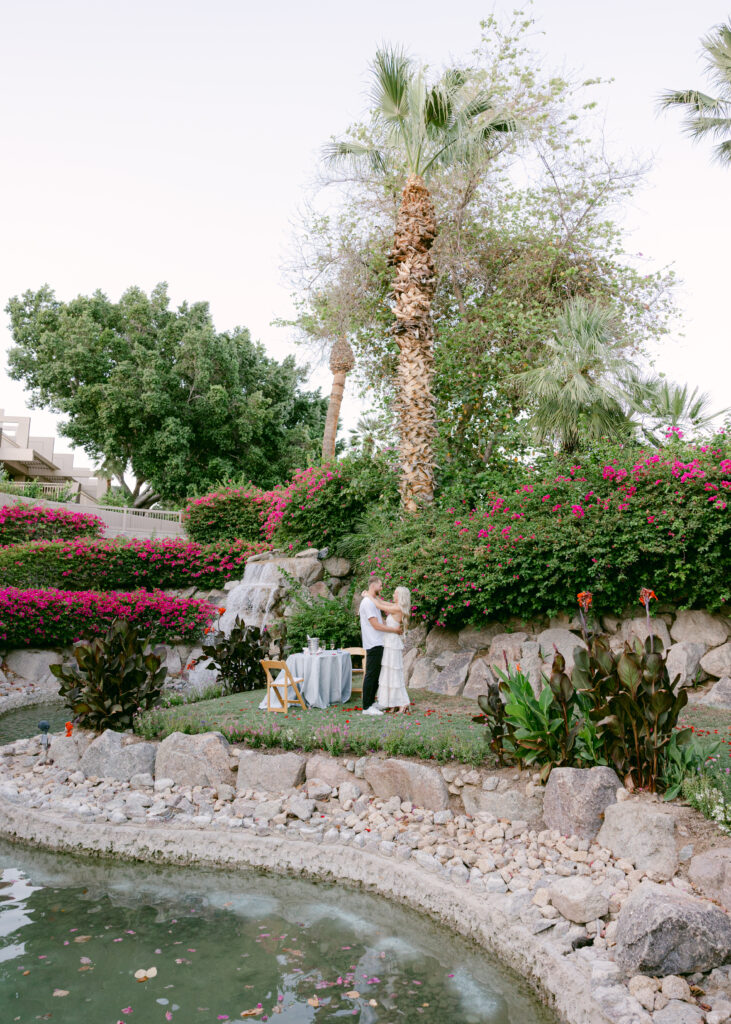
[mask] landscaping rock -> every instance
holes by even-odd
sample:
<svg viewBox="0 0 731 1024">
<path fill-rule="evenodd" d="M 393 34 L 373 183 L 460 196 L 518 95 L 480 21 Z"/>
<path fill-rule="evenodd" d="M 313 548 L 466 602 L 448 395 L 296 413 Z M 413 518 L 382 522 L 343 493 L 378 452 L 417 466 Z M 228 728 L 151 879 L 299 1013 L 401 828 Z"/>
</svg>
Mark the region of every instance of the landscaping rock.
<svg viewBox="0 0 731 1024">
<path fill-rule="evenodd" d="M 289 801 L 289 811 L 290 815 L 296 817 L 301 820 L 309 820 L 314 812 L 316 804 L 314 800 L 303 797 L 295 797 Z"/>
<path fill-rule="evenodd" d="M 428 634 L 426 638 L 426 654 L 432 658 L 447 651 L 456 651 L 459 647 L 458 636 L 455 632 L 450 631 L 443 627 L 434 627 Z"/>
<path fill-rule="evenodd" d="M 344 783 L 352 783 L 352 774 L 334 758 L 325 755 L 317 754 L 307 759 L 305 770 L 305 779 L 320 779 L 331 787 L 337 787 Z"/>
<path fill-rule="evenodd" d="M 342 578 L 348 576 L 351 570 L 351 563 L 345 558 L 335 556 L 325 559 L 322 564 L 325 571 L 329 576 L 333 577 Z"/>
<path fill-rule="evenodd" d="M 487 662 L 484 658 L 480 658 L 473 661 L 470 667 L 467 681 L 461 695 L 466 698 L 476 698 L 482 694 L 487 695 L 488 691 L 490 685 L 495 682 L 495 678 Z M 476 708 L 476 712 L 480 709 Z"/>
<path fill-rule="evenodd" d="M 672 645 L 668 650 L 666 662 L 670 681 L 674 688 L 693 686 L 696 680 L 701 659 L 707 650 L 707 645 L 699 642 L 682 641 Z"/>
<path fill-rule="evenodd" d="M 422 656 L 415 661 L 411 674 L 409 686 L 413 689 L 427 689 L 431 690 L 433 685 L 438 677 L 439 671 L 435 666 L 430 658 Z"/>
<path fill-rule="evenodd" d="M 618 633 L 622 640 L 632 642 L 636 636 L 643 645 L 649 635 L 646 617 L 639 617 L 624 621 Z M 666 623 L 661 618 L 650 618 L 653 636 L 659 637 L 663 644 L 663 649 L 667 650 L 672 643 Z"/>
<path fill-rule="evenodd" d="M 731 676 L 731 642 L 728 642 L 707 652 L 701 659 L 701 668 L 710 675 L 719 678 Z"/>
<path fill-rule="evenodd" d="M 208 663 L 209 659 L 204 647 L 199 648 L 194 648 L 186 665 L 185 670 L 189 689 L 201 692 L 210 686 L 215 685 L 218 681 L 218 671 L 214 668 L 205 667 Z M 202 663 L 194 666 L 188 670 L 187 665 L 199 657 L 202 659 Z"/>
<path fill-rule="evenodd" d="M 511 821 L 527 821 L 533 823 L 539 822 L 542 816 L 543 804 L 541 796 L 537 794 L 529 797 L 523 791 L 511 789 L 487 791 L 477 786 L 465 785 L 460 792 L 465 810 L 468 814 L 489 813 L 500 819 Z"/>
<path fill-rule="evenodd" d="M 706 1019 L 703 1013 L 698 1006 L 675 1000 L 671 1000 L 666 1006 L 655 1012 L 653 1018 L 654 1024 L 701 1024 Z"/>
<path fill-rule="evenodd" d="M 724 676 L 715 683 L 709 691 L 702 699 L 702 703 L 726 709 L 731 709 L 731 676 Z"/>
<path fill-rule="evenodd" d="M 675 831 L 675 821 L 672 815 L 657 810 L 644 801 L 633 799 L 606 806 L 604 822 L 596 838 L 599 845 L 607 848 L 617 856 L 628 859 L 639 869 L 646 872 L 651 871 L 661 878 L 671 879 L 679 866 L 674 835 Z"/>
<path fill-rule="evenodd" d="M 426 625 L 420 624 L 408 630 L 403 639 L 403 644 L 404 654 L 415 648 L 419 648 L 426 644 L 427 630 Z"/>
<path fill-rule="evenodd" d="M 239 755 L 239 765 L 236 785 L 238 790 L 245 789 L 262 790 L 268 792 L 280 792 L 300 785 L 305 780 L 306 758 L 299 754 L 291 752 L 279 754 L 267 754 L 253 750 L 240 750 Z"/>
<path fill-rule="evenodd" d="M 419 656 L 418 648 L 414 647 L 407 651 L 403 656 L 404 682 L 408 686 L 414 667 Z"/>
<path fill-rule="evenodd" d="M 692 996 L 691 991 L 687 981 L 676 975 L 668 975 L 662 979 L 661 986 L 661 992 L 666 998 L 670 1000 L 674 999 L 686 1001 L 692 1001 Z"/>
<path fill-rule="evenodd" d="M 616 938 L 616 961 L 627 974 L 641 973 L 660 976 L 675 974 L 687 975 L 697 971 L 707 971 L 725 964 L 731 956 L 731 920 L 726 913 L 712 904 L 689 895 L 673 887 L 644 880 L 625 900 L 619 914 Z"/>
<path fill-rule="evenodd" d="M 689 878 L 693 885 L 702 891 L 704 895 L 731 910 L 731 844 L 712 849 L 692 857 L 689 866 Z"/>
<path fill-rule="evenodd" d="M 505 633 L 505 626 L 499 623 L 492 623 L 479 626 L 468 626 L 461 630 L 458 635 L 458 644 L 461 649 L 475 651 L 485 649 L 489 649 L 492 640 L 497 636 Z"/>
<path fill-rule="evenodd" d="M 50 671 L 50 665 L 62 663 L 64 659 L 62 654 L 50 650 L 28 649 L 21 650 L 11 650 L 4 659 L 8 670 L 28 682 L 42 682 L 53 677 Z"/>
<path fill-rule="evenodd" d="M 56 735 L 51 737 L 50 758 L 57 767 L 72 770 L 79 768 L 80 761 L 83 754 L 96 737 L 94 733 L 89 730 L 83 730 L 75 729 L 72 736 Z"/>
<path fill-rule="evenodd" d="M 562 916 L 575 923 L 582 924 L 602 918 L 607 914 L 609 909 L 608 900 L 604 893 L 587 876 L 576 876 L 557 879 L 549 888 L 550 901 Z"/>
<path fill-rule="evenodd" d="M 677 616 L 670 630 L 670 634 L 673 640 L 681 642 L 685 641 L 703 644 L 707 647 L 716 647 L 724 643 L 728 639 L 729 631 L 725 620 L 702 610 L 682 610 L 677 612 Z"/>
<path fill-rule="evenodd" d="M 449 794 L 443 778 L 437 769 L 424 765 L 398 759 L 380 759 L 372 758 L 367 761 L 364 772 L 365 779 L 371 786 L 376 796 L 385 799 L 396 796 L 417 806 L 430 810 L 442 810 L 447 808 L 449 801 Z"/>
<path fill-rule="evenodd" d="M 512 668 L 520 662 L 523 643 L 528 640 L 528 634 L 524 632 L 516 632 L 514 633 L 502 633 L 495 636 L 491 642 L 487 661 L 490 667 L 496 667 L 502 671 L 505 671 L 505 657 Z"/>
<path fill-rule="evenodd" d="M 520 665 L 522 673 L 529 679 L 535 696 L 539 697 L 542 691 L 544 683 L 543 676 L 550 673 L 552 659 L 544 660 L 541 650 L 541 645 L 536 641 L 526 641 L 522 646 Z"/>
<path fill-rule="evenodd" d="M 124 781 L 129 781 L 134 775 L 154 772 L 157 748 L 155 744 L 146 742 L 123 744 L 123 734 L 107 729 L 87 747 L 79 763 L 79 768 L 87 777 L 93 776 Z"/>
<path fill-rule="evenodd" d="M 556 628 L 543 630 L 537 637 L 544 660 L 552 662 L 555 654 L 554 645 L 566 660 L 566 672 L 570 675 L 574 666 L 574 650 L 578 647 L 586 648 L 586 643 L 580 636 L 567 629 Z"/>
<path fill-rule="evenodd" d="M 458 696 L 462 694 L 465 686 L 470 665 L 474 657 L 474 652 L 469 652 L 446 653 L 440 657 L 446 658 L 446 664 L 434 679 L 430 677 L 428 688 L 431 692 L 441 693 L 452 696 Z"/>
<path fill-rule="evenodd" d="M 327 585 L 324 581 L 321 580 L 309 586 L 308 591 L 309 595 L 314 598 L 324 598 L 326 599 L 330 597 L 330 591 Z"/>
<path fill-rule="evenodd" d="M 585 839 L 594 839 L 602 826 L 605 809 L 616 802 L 616 792 L 623 785 L 612 768 L 599 766 L 589 769 L 567 768 L 554 768 L 551 772 L 545 789 L 543 807 L 543 817 L 548 828 L 557 830 L 564 835 L 575 835 Z"/>
<path fill-rule="evenodd" d="M 639 1001 L 628 994 L 627 990 L 622 984 L 608 984 L 599 986 L 592 992 L 593 999 L 599 1006 L 605 1015 L 603 1020 L 610 1021 L 614 1024 L 653 1024 L 653 1017 L 645 1011 Z"/>
<path fill-rule="evenodd" d="M 159 746 L 155 766 L 155 778 L 172 779 L 177 785 L 192 787 L 197 785 L 217 787 L 221 783 L 229 785 L 236 785 L 236 779 L 230 767 L 230 746 L 221 733 L 213 732 L 194 735 L 186 735 L 176 731 L 163 740 Z"/>
</svg>

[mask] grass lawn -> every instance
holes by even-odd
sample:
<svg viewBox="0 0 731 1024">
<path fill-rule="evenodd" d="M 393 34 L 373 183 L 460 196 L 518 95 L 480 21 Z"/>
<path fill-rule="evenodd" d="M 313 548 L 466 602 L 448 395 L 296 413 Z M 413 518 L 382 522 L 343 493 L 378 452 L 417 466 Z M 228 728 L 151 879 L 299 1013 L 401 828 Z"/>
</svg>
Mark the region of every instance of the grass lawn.
<svg viewBox="0 0 731 1024">
<path fill-rule="evenodd" d="M 231 742 L 244 742 L 247 746 L 305 750 L 323 749 L 336 756 L 348 754 L 359 756 L 382 749 L 392 756 L 408 756 L 447 762 L 452 760 L 473 764 L 494 763 L 494 758 L 488 747 L 489 735 L 484 726 L 471 720 L 479 711 L 475 701 L 449 697 L 413 690 L 411 709 L 402 715 L 363 716 L 360 693 L 345 705 L 334 705 L 325 710 L 290 707 L 288 716 L 258 710 L 265 690 L 258 690 L 205 701 L 144 712 L 136 722 L 136 731 L 149 738 L 161 738 L 175 731 L 194 733 L 218 730 Z"/>
</svg>

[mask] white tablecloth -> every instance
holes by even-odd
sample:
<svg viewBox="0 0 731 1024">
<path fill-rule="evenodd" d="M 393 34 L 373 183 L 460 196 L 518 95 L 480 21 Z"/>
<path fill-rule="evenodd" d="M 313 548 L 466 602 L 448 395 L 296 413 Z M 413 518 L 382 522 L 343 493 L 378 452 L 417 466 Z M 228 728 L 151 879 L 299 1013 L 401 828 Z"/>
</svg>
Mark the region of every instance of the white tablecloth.
<svg viewBox="0 0 731 1024">
<path fill-rule="evenodd" d="M 345 702 L 350 698 L 352 686 L 352 664 L 350 655 L 346 653 L 325 651 L 317 655 L 305 654 L 301 652 L 290 655 L 285 661 L 294 679 L 303 679 L 299 687 L 306 704 L 311 707 L 325 708 L 332 704 Z M 260 709 L 266 709 L 267 701 L 265 697 L 259 705 Z M 294 698 L 294 692 L 290 687 L 289 698 Z M 272 694 L 272 704 L 276 705 L 276 697 Z"/>
</svg>

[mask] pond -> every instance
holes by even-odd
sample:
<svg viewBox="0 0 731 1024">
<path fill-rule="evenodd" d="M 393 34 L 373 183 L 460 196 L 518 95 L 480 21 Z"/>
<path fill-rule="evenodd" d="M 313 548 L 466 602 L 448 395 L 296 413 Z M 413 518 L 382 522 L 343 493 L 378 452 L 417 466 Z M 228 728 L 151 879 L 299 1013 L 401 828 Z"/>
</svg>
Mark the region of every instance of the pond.
<svg viewBox="0 0 731 1024">
<path fill-rule="evenodd" d="M 52 1020 L 54 1024 L 128 1024 L 190 1024 L 251 1019 L 298 1024 L 353 1020 L 361 1024 L 452 1024 L 555 1024 L 556 1017 L 542 1006 L 523 980 L 494 962 L 475 946 L 417 914 L 375 896 L 332 885 L 265 876 L 246 870 L 227 872 L 117 864 L 29 850 L 0 840 L 0 999 L 2 1023 Z"/>
<path fill-rule="evenodd" d="M 38 722 L 42 720 L 48 721 L 51 727 L 50 732 L 63 732 L 64 724 L 69 717 L 69 712 L 60 701 L 55 701 L 19 708 L 0 714 L 0 746 L 10 743 L 18 739 L 25 738 L 38 734 Z"/>
</svg>

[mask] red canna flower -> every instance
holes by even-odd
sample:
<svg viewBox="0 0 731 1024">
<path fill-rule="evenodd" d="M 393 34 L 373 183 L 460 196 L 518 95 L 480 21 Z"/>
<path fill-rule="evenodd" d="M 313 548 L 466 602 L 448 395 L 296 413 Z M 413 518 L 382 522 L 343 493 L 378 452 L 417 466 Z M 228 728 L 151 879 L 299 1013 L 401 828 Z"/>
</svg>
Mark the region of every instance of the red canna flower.
<svg viewBox="0 0 731 1024">
<path fill-rule="evenodd" d="M 593 598 L 592 592 L 586 591 L 582 591 L 577 594 L 577 600 L 581 609 L 585 611 L 591 606 Z"/>
<path fill-rule="evenodd" d="M 657 600 L 657 596 L 653 590 L 643 587 L 640 592 L 639 598 L 640 602 L 645 608 L 649 608 L 649 604 L 650 600 Z"/>
</svg>

